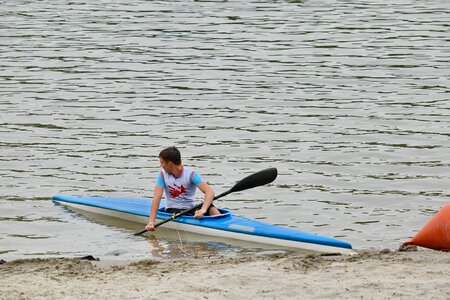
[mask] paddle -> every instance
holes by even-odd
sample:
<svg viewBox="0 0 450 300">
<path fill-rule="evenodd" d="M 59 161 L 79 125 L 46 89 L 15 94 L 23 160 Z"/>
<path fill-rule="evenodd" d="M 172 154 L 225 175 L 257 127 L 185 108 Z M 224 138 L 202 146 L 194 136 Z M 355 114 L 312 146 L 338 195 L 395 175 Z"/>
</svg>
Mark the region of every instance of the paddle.
<svg viewBox="0 0 450 300">
<path fill-rule="evenodd" d="M 264 185 L 272 182 L 276 179 L 277 175 L 277 168 L 269 168 L 264 170 L 260 171 L 246 177 L 235 184 L 232 188 L 225 192 L 213 198 L 216 200 L 231 193 L 245 190 Z M 155 228 L 173 220 L 185 214 L 198 209 L 203 205 L 203 202 L 193 207 L 180 212 L 174 215 L 170 218 L 166 219 L 155 224 L 154 228 Z M 135 235 L 139 235 L 148 231 L 145 229 L 141 231 L 134 234 Z"/>
</svg>

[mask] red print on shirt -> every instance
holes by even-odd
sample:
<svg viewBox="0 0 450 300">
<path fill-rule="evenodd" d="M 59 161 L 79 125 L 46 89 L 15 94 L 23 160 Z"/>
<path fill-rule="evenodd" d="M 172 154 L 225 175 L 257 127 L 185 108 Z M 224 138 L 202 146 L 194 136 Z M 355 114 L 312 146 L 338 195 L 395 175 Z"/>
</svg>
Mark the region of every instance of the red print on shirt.
<svg viewBox="0 0 450 300">
<path fill-rule="evenodd" d="M 181 195 L 185 192 L 186 192 L 186 188 L 182 185 L 178 186 L 175 184 L 173 185 L 176 187 L 172 187 L 170 186 L 168 187 L 170 192 L 170 196 L 171 198 L 175 198 Z"/>
</svg>

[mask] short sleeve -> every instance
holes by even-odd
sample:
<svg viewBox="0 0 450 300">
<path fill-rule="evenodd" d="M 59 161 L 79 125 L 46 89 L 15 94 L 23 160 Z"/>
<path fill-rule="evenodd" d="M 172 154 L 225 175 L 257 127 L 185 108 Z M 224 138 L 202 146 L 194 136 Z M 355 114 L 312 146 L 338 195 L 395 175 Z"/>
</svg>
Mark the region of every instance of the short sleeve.
<svg viewBox="0 0 450 300">
<path fill-rule="evenodd" d="M 161 174 L 160 172 L 156 180 L 156 185 L 163 186 L 161 187 L 166 187 L 165 181 L 163 179 Z"/>
<path fill-rule="evenodd" d="M 197 186 L 203 181 L 200 175 L 195 171 L 194 170 L 193 175 L 191 181 L 195 186 Z"/>
</svg>

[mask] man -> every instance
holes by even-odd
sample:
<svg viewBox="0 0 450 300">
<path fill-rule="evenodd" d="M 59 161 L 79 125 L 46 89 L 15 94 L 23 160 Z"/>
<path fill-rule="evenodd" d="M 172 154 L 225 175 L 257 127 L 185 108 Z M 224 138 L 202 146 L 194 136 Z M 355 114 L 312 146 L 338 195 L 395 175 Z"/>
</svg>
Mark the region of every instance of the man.
<svg viewBox="0 0 450 300">
<path fill-rule="evenodd" d="M 171 213 L 177 213 L 195 206 L 195 191 L 197 187 L 204 193 L 204 201 L 202 207 L 194 213 L 194 218 L 200 218 L 205 215 L 215 216 L 220 214 L 219 210 L 212 204 L 214 196 L 214 192 L 210 186 L 203 180 L 198 173 L 190 168 L 182 166 L 181 155 L 178 149 L 173 146 L 162 150 L 159 155 L 160 164 L 162 169 L 156 181 L 149 221 L 145 228 L 150 231 L 154 231 L 154 227 L 157 213 L 163 193 L 165 193 L 166 199 L 166 206 L 165 211 Z"/>
</svg>

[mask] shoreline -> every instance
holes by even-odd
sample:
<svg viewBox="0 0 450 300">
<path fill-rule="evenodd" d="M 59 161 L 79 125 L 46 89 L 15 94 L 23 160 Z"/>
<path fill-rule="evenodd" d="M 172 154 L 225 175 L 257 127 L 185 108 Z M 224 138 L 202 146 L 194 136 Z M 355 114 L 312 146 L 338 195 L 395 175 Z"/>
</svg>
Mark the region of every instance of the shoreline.
<svg viewBox="0 0 450 300">
<path fill-rule="evenodd" d="M 187 258 L 130 261 L 89 261 L 76 258 L 38 258 L 13 260 L 0 265 L 0 299 L 107 299 L 159 299 L 163 298 L 180 299 L 229 299 L 253 297 L 259 299 L 353 299 L 357 298 L 368 299 L 421 299 L 425 298 L 446 299 L 450 298 L 450 287 L 447 279 L 450 274 L 450 253 L 427 250 L 404 252 L 386 250 L 378 251 L 357 251 L 355 255 L 328 255 L 285 253 L 261 255 L 244 255 L 236 257 L 210 256 Z"/>
</svg>

